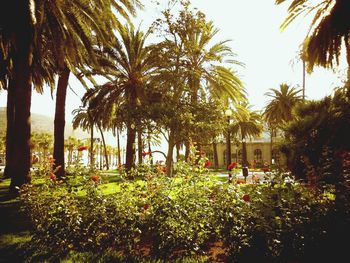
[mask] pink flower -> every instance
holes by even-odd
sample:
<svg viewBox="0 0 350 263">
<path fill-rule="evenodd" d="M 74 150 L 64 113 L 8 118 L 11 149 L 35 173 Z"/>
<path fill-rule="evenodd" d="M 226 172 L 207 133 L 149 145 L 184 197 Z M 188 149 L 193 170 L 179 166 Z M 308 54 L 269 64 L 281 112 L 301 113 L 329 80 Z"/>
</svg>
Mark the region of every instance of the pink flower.
<svg viewBox="0 0 350 263">
<path fill-rule="evenodd" d="M 244 194 L 246 195 L 243 195 L 242 199 L 246 202 L 250 202 L 251 200 L 250 195 L 248 194 Z"/>
</svg>

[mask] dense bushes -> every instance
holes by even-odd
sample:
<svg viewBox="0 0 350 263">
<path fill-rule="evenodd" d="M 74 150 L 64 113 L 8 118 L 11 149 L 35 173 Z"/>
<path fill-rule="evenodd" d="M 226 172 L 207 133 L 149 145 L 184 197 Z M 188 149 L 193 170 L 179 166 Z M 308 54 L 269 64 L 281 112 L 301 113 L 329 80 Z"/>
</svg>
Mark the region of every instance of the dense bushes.
<svg viewBox="0 0 350 263">
<path fill-rule="evenodd" d="M 27 186 L 22 191 L 22 199 L 35 227 L 32 246 L 43 255 L 46 254 L 63 256 L 73 251 L 102 253 L 108 250 L 113 250 L 125 256 L 147 257 L 168 259 L 191 255 L 206 255 L 210 242 L 221 241 L 228 255 L 237 262 L 250 262 L 253 256 L 261 262 L 278 262 L 293 259 L 300 259 L 307 253 L 309 248 L 327 235 L 327 221 L 332 211 L 334 196 L 331 189 L 311 190 L 285 175 L 277 174 L 265 184 L 240 185 L 223 183 L 201 171 L 199 175 L 185 169 L 172 179 L 161 175 L 149 174 L 144 180 L 132 181 L 125 181 L 115 185 L 114 193 L 107 195 L 101 190 L 103 186 L 99 176 L 81 176 L 82 186 L 72 186 L 67 182 L 58 182 L 49 178 L 42 186 Z"/>
</svg>

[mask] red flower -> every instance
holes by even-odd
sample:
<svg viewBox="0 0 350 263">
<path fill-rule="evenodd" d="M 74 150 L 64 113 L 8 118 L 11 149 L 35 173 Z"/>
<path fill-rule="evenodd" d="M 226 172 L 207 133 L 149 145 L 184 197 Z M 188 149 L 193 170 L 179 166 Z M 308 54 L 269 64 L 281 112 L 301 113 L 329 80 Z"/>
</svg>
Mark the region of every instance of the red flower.
<svg viewBox="0 0 350 263">
<path fill-rule="evenodd" d="M 264 173 L 269 172 L 269 168 L 264 168 L 262 169 Z"/>
<path fill-rule="evenodd" d="M 250 196 L 249 194 L 244 194 L 246 195 L 243 195 L 242 199 L 246 202 L 250 202 L 251 201 Z"/>
<path fill-rule="evenodd" d="M 88 147 L 86 146 L 80 146 L 76 149 L 79 151 L 83 151 L 88 149 Z"/>
<path fill-rule="evenodd" d="M 55 174 L 53 173 L 51 173 L 50 178 L 50 180 L 55 181 L 57 180 L 57 178 Z"/>
<path fill-rule="evenodd" d="M 212 166 L 212 162 L 208 160 L 206 160 L 204 164 L 204 167 L 207 168 L 211 166 Z"/>
<path fill-rule="evenodd" d="M 93 182 L 97 182 L 100 181 L 100 177 L 97 175 L 93 175 L 92 177 L 91 175 L 91 179 Z"/>
<path fill-rule="evenodd" d="M 146 210 L 151 206 L 149 204 L 145 204 L 143 208 Z"/>
<path fill-rule="evenodd" d="M 230 171 L 235 168 L 236 168 L 237 164 L 238 163 L 233 162 L 232 163 L 228 165 L 227 169 Z"/>
</svg>

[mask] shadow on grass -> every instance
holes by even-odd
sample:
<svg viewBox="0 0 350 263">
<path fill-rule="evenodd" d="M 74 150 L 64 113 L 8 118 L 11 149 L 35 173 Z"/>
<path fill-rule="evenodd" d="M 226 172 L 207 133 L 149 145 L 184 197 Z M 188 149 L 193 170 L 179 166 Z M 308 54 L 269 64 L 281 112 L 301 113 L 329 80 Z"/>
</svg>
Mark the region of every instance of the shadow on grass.
<svg viewBox="0 0 350 263">
<path fill-rule="evenodd" d="M 1 218 L 0 231 L 0 235 L 11 233 L 15 233 L 32 230 L 29 219 L 21 208 L 19 198 L 10 194 L 9 191 L 9 179 L 5 179 L 0 186 L 0 210 Z"/>
<path fill-rule="evenodd" d="M 1 218 L 0 231 L 0 262 L 23 262 L 27 256 L 27 249 L 25 249 L 26 243 L 30 241 L 31 237 L 31 233 L 30 232 L 32 228 L 29 219 L 21 208 L 19 198 L 10 194 L 9 189 L 10 179 L 4 179 L 0 185 L 0 214 Z"/>
</svg>

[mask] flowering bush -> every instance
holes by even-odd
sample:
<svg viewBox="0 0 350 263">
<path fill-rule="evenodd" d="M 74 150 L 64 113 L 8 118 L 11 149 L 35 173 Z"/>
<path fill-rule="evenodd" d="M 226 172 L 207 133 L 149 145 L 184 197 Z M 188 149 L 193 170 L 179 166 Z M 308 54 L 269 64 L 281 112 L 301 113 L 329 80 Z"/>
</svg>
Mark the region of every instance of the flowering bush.
<svg viewBox="0 0 350 263">
<path fill-rule="evenodd" d="M 328 215 L 333 205 L 334 199 L 333 192 L 311 191 L 287 175 L 272 173 L 265 184 L 231 184 L 223 183 L 210 176 L 202 176 L 205 169 L 201 163 L 197 167 L 177 164 L 175 177 L 170 178 L 156 173 L 149 167 L 141 180 L 126 180 L 118 184 L 114 194 L 107 195 L 103 193 L 103 183 L 100 176 L 94 172 L 80 176 L 80 184 L 71 184 L 69 179 L 63 183 L 56 183 L 52 178 L 48 178 L 47 183 L 40 186 L 26 186 L 22 191 L 22 201 L 32 220 L 35 231 L 32 244 L 37 250 L 55 255 L 63 255 L 71 251 L 91 251 L 100 252 L 115 248 L 124 255 L 144 256 L 142 251 L 146 243 L 148 251 L 147 256 L 166 259 L 196 254 L 201 255 L 207 253 L 209 241 L 222 241 L 223 246 L 234 262 L 281 261 L 303 257 L 309 247 L 318 240 L 326 238 Z"/>
<path fill-rule="evenodd" d="M 220 238 L 224 243 L 227 248 L 229 253 L 234 261 L 255 262 L 263 261 L 272 262 L 276 260 L 279 262 L 302 257 L 315 240 L 324 238 L 326 228 L 324 224 L 333 204 L 332 198 L 325 197 L 319 193 L 313 193 L 307 190 L 304 186 L 287 176 L 280 174 L 275 174 L 267 183 L 237 186 L 231 185 L 225 187 L 219 192 L 217 197 L 218 201 L 215 215 L 220 234 Z"/>
</svg>

